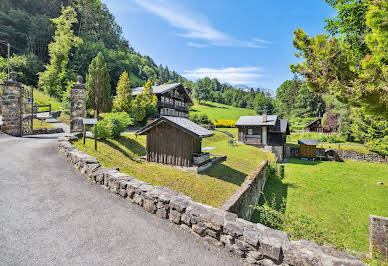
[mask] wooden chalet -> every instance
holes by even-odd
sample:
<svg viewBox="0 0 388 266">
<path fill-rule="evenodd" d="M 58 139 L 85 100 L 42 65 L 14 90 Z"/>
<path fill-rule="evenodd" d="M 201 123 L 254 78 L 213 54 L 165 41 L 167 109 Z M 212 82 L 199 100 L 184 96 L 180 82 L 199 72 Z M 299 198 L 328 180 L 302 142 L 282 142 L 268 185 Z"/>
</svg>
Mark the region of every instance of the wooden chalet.
<svg viewBox="0 0 388 266">
<path fill-rule="evenodd" d="M 215 135 L 212 132 L 183 117 L 163 116 L 136 132 L 136 135 L 147 135 L 147 143 L 146 147 L 147 153 L 147 161 L 152 162 L 173 165 L 189 167 L 193 166 L 195 164 L 205 163 L 210 160 L 209 153 L 203 153 L 201 147 L 201 142 L 203 138 L 209 137 Z"/>
<path fill-rule="evenodd" d="M 302 158 L 315 159 L 317 154 L 317 150 L 316 146 L 318 145 L 318 141 L 317 140 L 305 139 L 301 139 L 297 141 L 300 146 L 300 157 Z"/>
<path fill-rule="evenodd" d="M 157 113 L 156 118 L 163 116 L 169 116 L 188 117 L 189 109 L 189 105 L 193 103 L 188 93 L 188 89 L 184 87 L 181 83 L 174 83 L 172 84 L 168 84 L 153 86 L 153 93 L 157 96 L 158 100 L 157 107 Z M 139 87 L 132 90 L 132 96 L 134 97 L 142 93 L 145 87 Z"/>
<path fill-rule="evenodd" d="M 268 115 L 264 114 L 260 116 L 241 116 L 235 125 L 238 129 L 238 142 L 246 144 L 254 145 L 258 147 L 264 147 L 268 146 L 279 158 L 281 161 L 286 155 L 286 136 L 290 134 L 288 120 L 284 120 L 280 119 L 275 115 Z"/>
<path fill-rule="evenodd" d="M 305 128 L 307 128 L 305 129 L 311 132 L 323 132 L 322 122 L 322 118 L 320 118 L 322 117 L 318 118 L 311 122 L 307 124 Z"/>
</svg>

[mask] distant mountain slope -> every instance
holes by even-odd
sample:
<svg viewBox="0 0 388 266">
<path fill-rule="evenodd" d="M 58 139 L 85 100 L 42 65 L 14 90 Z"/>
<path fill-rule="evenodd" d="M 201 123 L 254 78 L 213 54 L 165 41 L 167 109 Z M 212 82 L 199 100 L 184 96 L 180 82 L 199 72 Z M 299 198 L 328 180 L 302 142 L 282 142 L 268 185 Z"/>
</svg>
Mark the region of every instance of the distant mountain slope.
<svg viewBox="0 0 388 266">
<path fill-rule="evenodd" d="M 212 121 L 218 119 L 225 119 L 238 120 L 239 116 L 258 115 L 254 110 L 250 109 L 243 108 L 239 108 L 218 103 L 206 101 L 202 101 L 199 105 L 198 101 L 194 100 L 194 106 L 190 110 L 190 115 L 195 114 L 199 115 L 204 113 L 208 115 L 209 119 Z"/>
</svg>

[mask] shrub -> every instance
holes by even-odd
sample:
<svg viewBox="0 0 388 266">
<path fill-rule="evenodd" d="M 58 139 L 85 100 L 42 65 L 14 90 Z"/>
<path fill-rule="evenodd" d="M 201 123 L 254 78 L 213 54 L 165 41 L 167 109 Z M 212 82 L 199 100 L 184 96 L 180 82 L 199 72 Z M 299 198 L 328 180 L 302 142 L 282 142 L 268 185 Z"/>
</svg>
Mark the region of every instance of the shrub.
<svg viewBox="0 0 388 266">
<path fill-rule="evenodd" d="M 211 122 L 215 125 L 213 126 L 217 127 L 230 128 L 235 127 L 235 123 L 238 121 L 235 120 L 221 119 L 217 119 L 219 120 L 215 120 Z"/>
<path fill-rule="evenodd" d="M 306 133 L 292 133 L 289 137 L 288 135 L 287 140 L 292 142 L 296 142 L 300 139 L 311 139 L 316 140 L 321 143 L 323 142 L 332 143 L 342 143 L 346 141 L 346 136 L 342 136 L 338 134 L 324 135 L 326 134 L 315 132 L 308 132 Z"/>
<path fill-rule="evenodd" d="M 106 115 L 104 119 L 98 122 L 97 127 L 97 138 L 101 139 L 114 138 L 118 138 L 121 134 L 129 125 L 133 125 L 133 119 L 129 117 L 128 113 L 122 112 L 118 112 L 116 113 L 110 113 Z M 94 127 L 92 128 L 93 132 L 95 131 Z"/>
<path fill-rule="evenodd" d="M 198 114 L 194 114 L 189 116 L 189 119 L 195 123 L 200 124 L 208 124 L 210 121 L 207 114 L 203 114 L 197 115 Z"/>
</svg>

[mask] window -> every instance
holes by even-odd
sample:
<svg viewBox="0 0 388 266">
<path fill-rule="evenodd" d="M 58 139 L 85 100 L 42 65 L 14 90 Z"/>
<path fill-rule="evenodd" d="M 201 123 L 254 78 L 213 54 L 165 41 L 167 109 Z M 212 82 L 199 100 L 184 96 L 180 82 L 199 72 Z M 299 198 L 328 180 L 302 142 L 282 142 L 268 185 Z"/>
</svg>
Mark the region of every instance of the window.
<svg viewBox="0 0 388 266">
<path fill-rule="evenodd" d="M 253 129 L 248 129 L 248 135 L 253 135 Z"/>
</svg>

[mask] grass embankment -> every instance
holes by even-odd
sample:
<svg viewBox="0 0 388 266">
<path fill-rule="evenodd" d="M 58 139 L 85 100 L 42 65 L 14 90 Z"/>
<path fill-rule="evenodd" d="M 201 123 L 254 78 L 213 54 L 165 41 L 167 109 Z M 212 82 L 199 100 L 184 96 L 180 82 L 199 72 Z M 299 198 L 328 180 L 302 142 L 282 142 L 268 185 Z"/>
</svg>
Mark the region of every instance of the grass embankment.
<svg viewBox="0 0 388 266">
<path fill-rule="evenodd" d="M 55 98 L 48 95 L 41 91 L 35 89 L 34 92 L 34 102 L 38 104 L 39 105 L 46 105 L 51 104 L 52 111 L 57 111 L 62 110 L 62 108 L 62 104 Z M 59 120 L 65 124 L 70 125 L 70 116 L 64 112 L 62 111 L 61 116 L 57 118 Z M 43 108 L 39 108 L 39 111 L 48 111 L 49 107 L 41 107 Z"/>
<path fill-rule="evenodd" d="M 78 149 L 83 150 L 93 156 L 96 156 L 101 164 L 106 167 L 119 167 L 120 171 L 156 186 L 161 185 L 189 196 L 196 201 L 216 207 L 221 207 L 226 201 L 240 186 L 248 175 L 253 172 L 262 160 L 272 158 L 272 155 L 250 146 L 238 144 L 232 146 L 226 141 L 230 138 L 224 133 L 216 132 L 215 136 L 208 138 L 203 141 L 203 147 L 207 146 L 216 147 L 213 153 L 227 155 L 228 159 L 221 163 L 214 166 L 204 173 L 200 174 L 184 171 L 176 168 L 145 162 L 139 162 L 138 159 L 146 154 L 145 146 L 146 140 L 145 136 L 141 136 L 135 137 L 134 133 L 123 134 L 118 140 L 98 141 L 98 152 L 94 151 L 94 140 L 88 138 L 84 147 L 81 140 L 74 142 Z M 237 134 L 236 129 L 231 129 L 232 134 Z"/>
<path fill-rule="evenodd" d="M 225 119 L 238 120 L 240 116 L 258 115 L 255 111 L 251 109 L 241 108 L 234 107 L 214 102 L 202 101 L 200 105 L 197 100 L 194 100 L 194 106 L 190 110 L 190 114 L 196 114 L 198 115 L 203 114 L 207 114 L 210 121 L 218 119 Z"/>
<path fill-rule="evenodd" d="M 328 243 L 340 248 L 345 248 L 363 252 L 368 252 L 369 245 L 368 240 L 368 215 L 371 214 L 388 217 L 388 165 L 349 161 L 343 162 L 316 162 L 291 159 L 289 163 L 285 165 L 285 176 L 282 181 L 277 177 L 271 177 L 266 184 L 265 197 L 269 203 L 275 195 L 279 206 L 282 197 L 286 199 L 285 213 L 293 217 L 306 217 L 295 223 L 285 223 L 283 230 L 302 238 L 312 238 L 320 242 Z M 256 212 L 255 221 L 259 219 Z M 384 185 L 376 184 L 381 181 Z"/>
<path fill-rule="evenodd" d="M 33 119 L 33 129 L 54 129 L 57 128 L 53 125 L 44 121 L 37 119 Z"/>
</svg>

